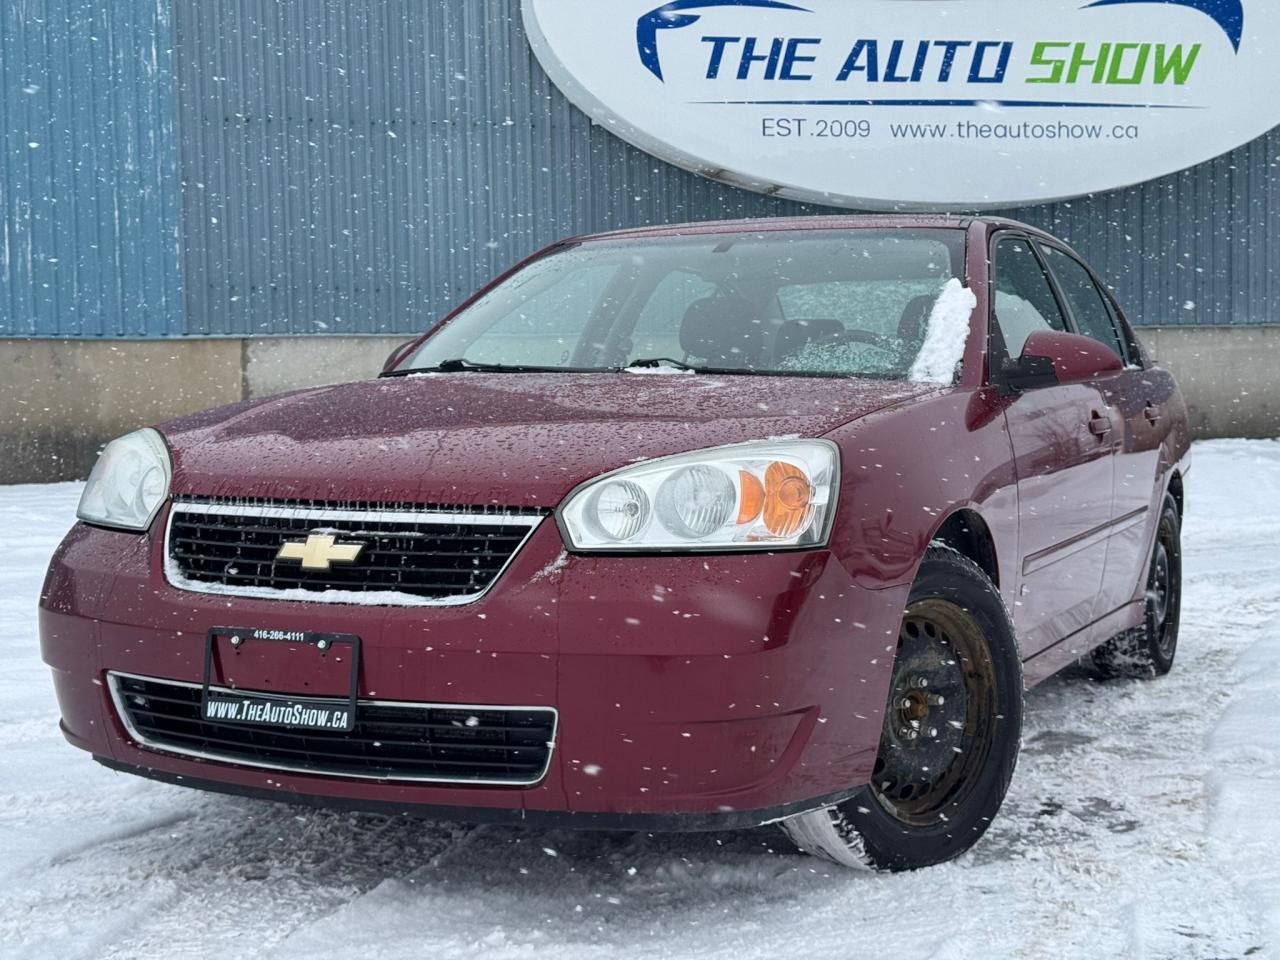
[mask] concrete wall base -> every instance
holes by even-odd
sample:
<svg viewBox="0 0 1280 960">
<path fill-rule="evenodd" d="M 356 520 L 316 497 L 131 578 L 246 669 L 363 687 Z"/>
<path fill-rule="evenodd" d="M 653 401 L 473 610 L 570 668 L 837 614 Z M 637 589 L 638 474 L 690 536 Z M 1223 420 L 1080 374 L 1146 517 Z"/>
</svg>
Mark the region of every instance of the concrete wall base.
<svg viewBox="0 0 1280 960">
<path fill-rule="evenodd" d="M 85 478 L 104 442 L 133 429 L 187 413 L 248 398 L 259 398 L 301 388 L 376 376 L 386 356 L 406 338 L 317 336 L 301 338 L 237 338 L 129 341 L 44 340 L 0 340 L 0 483 L 39 482 Z M 1139 333 L 1153 354 L 1177 376 L 1189 404 L 1192 431 L 1196 437 L 1280 437 L 1280 377 L 1275 370 L 1280 351 L 1280 326 L 1145 328 Z"/>
<path fill-rule="evenodd" d="M 1280 325 L 1259 326 L 1141 328 L 1139 335 L 1154 357 L 1175 375 L 1188 404 L 1191 431 L 1197 439 L 1225 437 L 1280 438 Z"/>
<path fill-rule="evenodd" d="M 0 340 L 0 483 L 39 482 L 86 478 L 103 444 L 117 435 L 178 415 L 236 401 L 243 397 L 242 342 L 235 339 L 121 341 L 41 340 Z"/>
</svg>

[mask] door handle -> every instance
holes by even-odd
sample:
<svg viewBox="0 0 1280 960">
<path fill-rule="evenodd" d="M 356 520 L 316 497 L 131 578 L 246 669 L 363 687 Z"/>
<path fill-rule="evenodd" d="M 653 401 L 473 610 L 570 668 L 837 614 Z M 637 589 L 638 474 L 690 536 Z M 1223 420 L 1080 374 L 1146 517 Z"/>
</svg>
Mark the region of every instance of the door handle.
<svg viewBox="0 0 1280 960">
<path fill-rule="evenodd" d="M 1089 429 L 1092 434 L 1100 439 L 1104 438 L 1112 432 L 1112 423 L 1110 418 L 1100 414 L 1095 411 L 1093 414 L 1089 423 Z"/>
<path fill-rule="evenodd" d="M 1149 403 L 1144 410 L 1144 418 L 1154 427 L 1160 420 L 1162 416 L 1159 408 L 1153 404 Z"/>
</svg>

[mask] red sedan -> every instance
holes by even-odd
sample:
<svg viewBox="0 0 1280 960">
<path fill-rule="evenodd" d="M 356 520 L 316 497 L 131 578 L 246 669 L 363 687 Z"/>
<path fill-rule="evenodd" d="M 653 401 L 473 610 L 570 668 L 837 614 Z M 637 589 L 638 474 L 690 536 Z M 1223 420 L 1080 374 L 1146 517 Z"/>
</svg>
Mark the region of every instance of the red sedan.
<svg viewBox="0 0 1280 960">
<path fill-rule="evenodd" d="M 1024 688 L 1085 657 L 1103 675 L 1158 676 L 1172 667 L 1178 631 L 1186 410 L 1172 377 L 1147 355 L 1106 285 L 1062 242 L 1014 221 L 921 216 L 750 221 L 635 230 L 556 243 L 489 285 L 429 333 L 394 352 L 380 378 L 235 405 L 132 433 L 107 446 L 85 489 L 77 523 L 51 561 L 39 621 L 68 739 L 109 767 L 188 786 L 280 800 L 463 819 L 524 819 L 586 827 L 689 830 L 780 823 L 801 848 L 843 863 L 904 870 L 953 858 L 979 839 L 1001 804 L 1017 760 Z"/>
</svg>

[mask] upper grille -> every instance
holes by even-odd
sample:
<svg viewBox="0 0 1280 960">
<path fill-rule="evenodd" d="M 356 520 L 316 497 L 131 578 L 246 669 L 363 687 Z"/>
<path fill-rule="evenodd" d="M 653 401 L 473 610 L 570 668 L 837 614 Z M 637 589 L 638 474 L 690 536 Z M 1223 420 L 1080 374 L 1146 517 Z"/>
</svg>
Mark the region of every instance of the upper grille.
<svg viewBox="0 0 1280 960">
<path fill-rule="evenodd" d="M 489 588 L 542 517 L 535 511 L 492 512 L 482 508 L 466 512 L 341 507 L 288 503 L 183 500 L 172 504 L 166 545 L 169 579 L 179 586 L 197 591 L 271 597 L 290 596 L 283 591 L 306 591 L 292 596 L 316 601 L 451 604 L 474 601 Z M 333 534 L 340 542 L 364 545 L 355 561 L 320 571 L 304 570 L 298 562 L 276 559 L 282 544 L 319 532 Z"/>
<path fill-rule="evenodd" d="M 479 784 L 530 785 L 542 779 L 549 765 L 554 742 L 557 716 L 551 708 L 479 706 L 372 701 L 358 701 L 355 728 L 350 732 L 265 728 L 201 718 L 201 687 L 197 684 L 108 673 L 110 693 L 132 739 L 141 746 L 183 755 L 279 770 L 362 778 Z"/>
</svg>

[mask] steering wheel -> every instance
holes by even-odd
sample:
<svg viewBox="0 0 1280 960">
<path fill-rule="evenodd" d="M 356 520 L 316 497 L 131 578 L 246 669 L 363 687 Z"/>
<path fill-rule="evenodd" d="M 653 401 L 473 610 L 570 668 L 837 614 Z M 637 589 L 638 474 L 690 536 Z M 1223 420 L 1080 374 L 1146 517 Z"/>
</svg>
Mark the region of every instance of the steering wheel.
<svg viewBox="0 0 1280 960">
<path fill-rule="evenodd" d="M 887 349 L 893 349 L 892 339 L 887 336 L 864 330 L 845 330 L 844 332 L 818 338 L 810 342 L 822 344 L 862 343 Z"/>
</svg>

